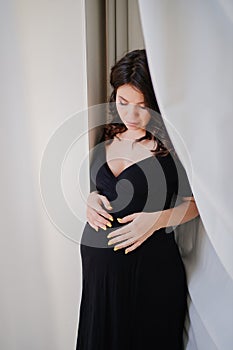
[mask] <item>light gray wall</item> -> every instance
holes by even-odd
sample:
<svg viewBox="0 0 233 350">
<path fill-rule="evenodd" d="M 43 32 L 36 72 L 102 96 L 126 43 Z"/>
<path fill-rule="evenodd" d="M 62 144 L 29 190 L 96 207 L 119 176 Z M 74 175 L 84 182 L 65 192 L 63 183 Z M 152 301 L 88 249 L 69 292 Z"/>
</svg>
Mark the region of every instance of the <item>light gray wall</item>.
<svg viewBox="0 0 233 350">
<path fill-rule="evenodd" d="M 40 165 L 45 147 L 56 129 L 72 114 L 87 107 L 86 71 L 85 54 L 86 47 L 84 19 L 84 0 L 31 1 L 25 0 L 7 0 L 0 3 L 1 43 L 1 82 L 2 88 L 0 141 L 1 139 L 1 169 L 0 176 L 1 194 L 0 209 L 1 223 L 0 246 L 0 274 L 1 278 L 0 299 L 0 350 L 75 350 L 77 320 L 81 288 L 81 275 L 79 245 L 66 237 L 55 226 L 46 212 L 42 202 L 39 183 Z M 83 136 L 80 151 L 88 148 L 87 136 Z M 82 159 L 76 159 L 78 165 Z M 77 198 L 77 191 L 72 195 Z"/>
</svg>

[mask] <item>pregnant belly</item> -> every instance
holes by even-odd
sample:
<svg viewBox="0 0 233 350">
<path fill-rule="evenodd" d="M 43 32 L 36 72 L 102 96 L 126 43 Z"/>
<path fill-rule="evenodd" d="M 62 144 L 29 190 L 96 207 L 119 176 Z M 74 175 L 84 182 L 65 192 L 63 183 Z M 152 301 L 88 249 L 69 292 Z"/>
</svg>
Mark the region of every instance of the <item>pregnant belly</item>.
<svg viewBox="0 0 233 350">
<path fill-rule="evenodd" d="M 81 240 L 81 244 L 89 247 L 98 248 L 105 248 L 109 250 L 113 250 L 114 245 L 108 246 L 109 239 L 107 238 L 108 234 L 128 224 L 121 224 L 114 220 L 111 228 L 107 227 L 107 231 L 100 228 L 97 233 L 87 221 L 82 234 Z M 174 236 L 174 231 L 171 229 L 167 234 L 165 228 L 161 228 L 161 229 L 156 231 L 144 242 L 143 242 L 142 246 L 146 246 L 151 243 L 156 242 L 153 244 L 158 244 L 157 241 L 163 242 L 169 244 L 176 244 Z"/>
</svg>

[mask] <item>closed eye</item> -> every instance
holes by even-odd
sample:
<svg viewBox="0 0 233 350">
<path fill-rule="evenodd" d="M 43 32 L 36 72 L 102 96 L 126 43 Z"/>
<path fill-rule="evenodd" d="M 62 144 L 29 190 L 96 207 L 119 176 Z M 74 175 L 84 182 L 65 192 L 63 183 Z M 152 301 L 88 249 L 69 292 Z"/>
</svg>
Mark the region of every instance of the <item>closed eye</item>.
<svg viewBox="0 0 233 350">
<path fill-rule="evenodd" d="M 127 102 L 123 103 L 125 102 L 122 102 L 122 100 L 119 100 L 119 104 L 122 106 L 126 106 L 129 104 Z M 144 110 L 148 107 L 144 106 L 140 106 L 139 104 L 139 108 Z"/>
<path fill-rule="evenodd" d="M 124 103 L 121 101 L 119 101 L 119 104 L 123 106 L 126 106 L 127 104 L 128 103 Z"/>
</svg>

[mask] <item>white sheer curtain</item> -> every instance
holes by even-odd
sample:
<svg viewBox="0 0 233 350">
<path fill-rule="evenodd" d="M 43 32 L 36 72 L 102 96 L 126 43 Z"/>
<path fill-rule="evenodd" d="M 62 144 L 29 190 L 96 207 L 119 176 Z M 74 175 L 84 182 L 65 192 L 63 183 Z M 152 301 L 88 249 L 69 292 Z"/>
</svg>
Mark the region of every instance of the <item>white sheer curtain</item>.
<svg viewBox="0 0 233 350">
<path fill-rule="evenodd" d="M 233 240 L 232 207 L 233 185 L 232 153 L 233 145 L 232 130 L 233 54 L 233 3 L 229 0 L 186 1 L 182 0 L 173 1 L 163 0 L 139 0 L 139 4 L 145 44 L 154 86 L 165 124 L 179 156 L 187 172 L 200 214 L 199 218 L 177 229 L 179 243 L 187 272 L 189 291 L 189 309 L 190 325 L 187 319 L 186 350 L 230 350 L 233 346 L 233 280 L 233 261 L 232 256 Z"/>
</svg>

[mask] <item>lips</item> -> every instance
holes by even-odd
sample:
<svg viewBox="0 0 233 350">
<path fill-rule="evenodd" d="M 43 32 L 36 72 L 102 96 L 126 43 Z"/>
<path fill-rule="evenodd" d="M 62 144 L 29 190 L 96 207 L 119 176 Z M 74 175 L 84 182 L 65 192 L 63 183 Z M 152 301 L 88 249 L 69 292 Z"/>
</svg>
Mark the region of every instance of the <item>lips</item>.
<svg viewBox="0 0 233 350">
<path fill-rule="evenodd" d="M 125 121 L 126 124 L 134 126 L 138 125 L 138 123 L 126 122 Z"/>
</svg>

